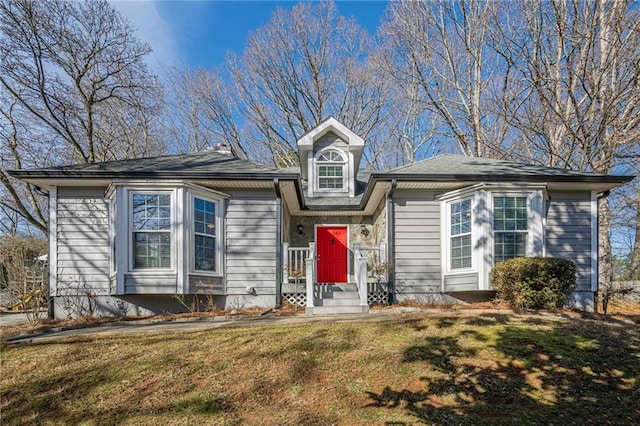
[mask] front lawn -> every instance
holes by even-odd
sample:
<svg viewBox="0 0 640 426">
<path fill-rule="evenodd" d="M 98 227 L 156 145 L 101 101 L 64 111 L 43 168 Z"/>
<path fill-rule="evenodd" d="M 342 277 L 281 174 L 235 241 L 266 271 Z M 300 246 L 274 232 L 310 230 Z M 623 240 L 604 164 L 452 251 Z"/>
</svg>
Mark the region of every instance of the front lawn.
<svg viewBox="0 0 640 426">
<path fill-rule="evenodd" d="M 417 315 L 379 321 L 217 329 L 203 332 L 87 338 L 37 344 L 4 346 L 2 353 L 0 412 L 3 424 L 201 424 L 309 425 L 396 424 L 613 425 L 640 424 L 640 327 L 633 325 L 546 315 L 504 315 L 445 313 L 433 315 Z"/>
</svg>

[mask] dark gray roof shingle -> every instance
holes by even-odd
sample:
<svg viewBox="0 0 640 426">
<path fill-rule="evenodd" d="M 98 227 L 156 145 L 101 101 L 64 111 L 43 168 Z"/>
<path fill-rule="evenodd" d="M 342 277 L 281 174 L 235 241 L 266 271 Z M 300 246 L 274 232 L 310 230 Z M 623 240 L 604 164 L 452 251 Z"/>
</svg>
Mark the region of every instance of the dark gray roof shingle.
<svg viewBox="0 0 640 426">
<path fill-rule="evenodd" d="M 246 178 L 250 177 L 259 178 L 277 177 L 286 174 L 292 174 L 283 171 L 212 151 L 172 155 L 86 164 L 72 165 L 20 171 L 13 172 L 19 177 L 144 177 L 225 177 L 234 178 L 239 177 Z"/>
<path fill-rule="evenodd" d="M 470 157 L 459 155 L 440 155 L 411 164 L 392 169 L 383 173 L 391 175 L 465 175 L 469 176 L 474 175 L 479 177 L 484 176 L 509 175 L 529 176 L 540 175 L 549 177 L 574 176 L 607 176 L 602 174 L 588 173 L 536 165 L 518 163 L 502 160 L 488 158 Z"/>
</svg>

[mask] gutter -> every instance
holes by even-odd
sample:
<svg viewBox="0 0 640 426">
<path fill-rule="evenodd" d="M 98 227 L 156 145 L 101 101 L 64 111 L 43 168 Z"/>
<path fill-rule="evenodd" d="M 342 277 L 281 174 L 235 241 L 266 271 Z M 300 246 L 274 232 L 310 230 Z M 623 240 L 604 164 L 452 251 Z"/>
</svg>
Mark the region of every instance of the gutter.
<svg viewBox="0 0 640 426">
<path fill-rule="evenodd" d="M 151 171 L 108 172 L 102 171 L 70 171 L 62 172 L 55 170 L 9 170 L 7 174 L 20 179 L 47 179 L 51 178 L 64 179 L 72 178 L 85 179 L 91 178 L 112 179 L 121 179 L 136 178 L 140 179 L 159 178 L 167 178 L 174 179 L 178 178 L 199 180 L 206 179 L 235 180 L 271 180 L 275 178 L 287 180 L 297 180 L 300 176 L 296 173 L 241 173 L 207 172 L 203 171 L 199 172 L 181 172 L 180 170 L 155 172 Z"/>
<path fill-rule="evenodd" d="M 396 303 L 395 278 L 395 210 L 393 198 L 397 185 L 396 179 L 392 179 L 390 188 L 387 193 L 387 241 L 388 252 L 387 253 L 387 264 L 391 266 L 388 268 L 389 280 L 389 289 L 390 303 Z"/>
<path fill-rule="evenodd" d="M 280 307 L 282 302 L 282 293 L 281 289 L 283 280 L 282 254 L 282 201 L 278 178 L 273 178 L 273 184 L 277 202 L 276 207 L 276 274 L 275 272 L 276 281 L 275 285 L 276 297 L 275 303 L 276 307 Z"/>
</svg>

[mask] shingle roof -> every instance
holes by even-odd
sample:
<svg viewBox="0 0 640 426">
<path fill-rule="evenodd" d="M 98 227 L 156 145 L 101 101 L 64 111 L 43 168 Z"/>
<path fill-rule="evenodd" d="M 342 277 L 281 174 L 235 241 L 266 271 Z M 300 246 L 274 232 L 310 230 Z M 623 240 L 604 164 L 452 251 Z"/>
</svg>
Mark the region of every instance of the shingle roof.
<svg viewBox="0 0 640 426">
<path fill-rule="evenodd" d="M 486 158 L 470 157 L 459 155 L 440 155 L 411 164 L 392 169 L 386 172 L 376 173 L 375 177 L 381 177 L 386 176 L 403 179 L 410 179 L 416 177 L 449 180 L 474 180 L 491 178 L 510 179 L 529 179 L 533 178 L 542 179 L 581 180 L 607 180 L 611 178 L 621 178 L 604 174 L 590 173 L 528 164 L 524 164 L 501 160 Z"/>
<path fill-rule="evenodd" d="M 205 178 L 209 177 L 246 178 L 251 178 L 255 179 L 277 177 L 288 174 L 294 175 L 296 173 L 286 172 L 213 151 L 203 152 L 115 161 L 26 170 L 22 170 L 11 172 L 18 177 L 159 177 L 167 178 L 194 177 Z"/>
</svg>

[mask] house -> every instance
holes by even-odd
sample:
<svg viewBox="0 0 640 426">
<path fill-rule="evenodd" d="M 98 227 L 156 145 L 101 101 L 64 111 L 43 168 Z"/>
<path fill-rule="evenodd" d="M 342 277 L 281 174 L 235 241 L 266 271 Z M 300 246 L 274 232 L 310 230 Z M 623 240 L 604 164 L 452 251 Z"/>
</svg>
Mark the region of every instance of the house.
<svg viewBox="0 0 640 426">
<path fill-rule="evenodd" d="M 481 298 L 491 294 L 490 271 L 495 263 L 518 256 L 553 256 L 571 259 L 577 266 L 577 287 L 568 303 L 578 308 L 592 311 L 597 284 L 597 198 L 611 189 L 630 181 L 633 177 L 592 174 L 483 158 L 443 155 L 384 172 L 359 169 L 365 141 L 331 116 L 297 141 L 301 168 L 278 170 L 235 158 L 226 150 L 41 169 L 12 171 L 13 175 L 49 192 L 50 222 L 49 232 L 52 312 L 57 318 L 75 314 L 73 308 L 89 302 L 98 315 L 137 315 L 181 310 L 177 297 L 211 296 L 221 308 L 274 307 L 285 301 L 305 306 L 308 314 L 366 312 L 373 303 L 414 299 L 424 302 L 450 303 Z"/>
</svg>

